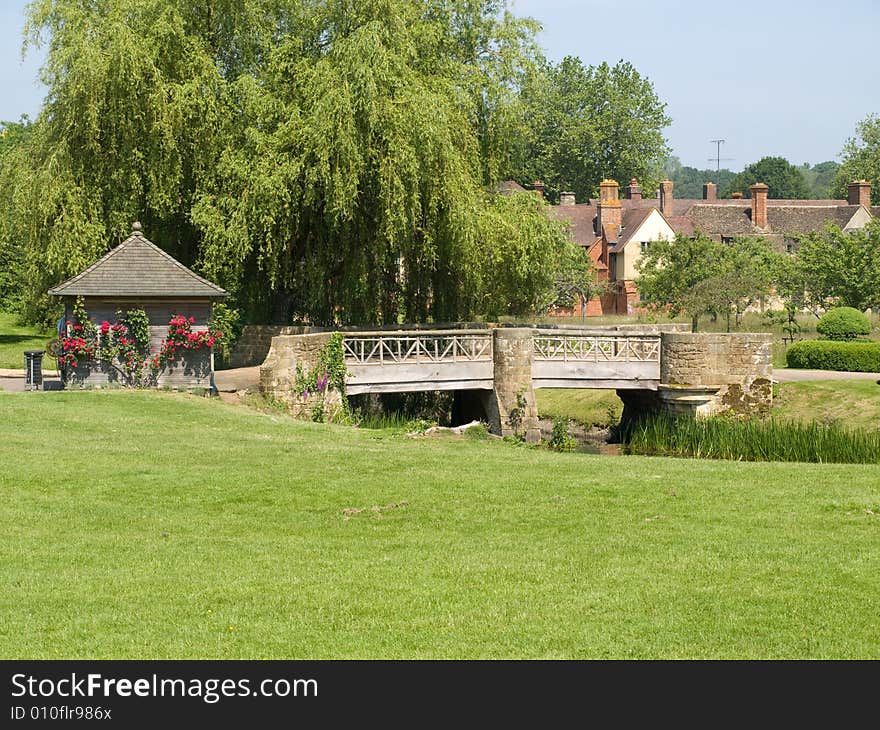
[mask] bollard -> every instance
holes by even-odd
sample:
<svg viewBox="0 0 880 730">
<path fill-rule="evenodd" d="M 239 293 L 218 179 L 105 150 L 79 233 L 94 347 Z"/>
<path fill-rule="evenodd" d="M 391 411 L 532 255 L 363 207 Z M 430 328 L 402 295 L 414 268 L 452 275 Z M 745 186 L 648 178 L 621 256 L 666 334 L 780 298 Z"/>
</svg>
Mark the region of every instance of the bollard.
<svg viewBox="0 0 880 730">
<path fill-rule="evenodd" d="M 41 386 L 43 381 L 42 374 L 42 359 L 45 351 L 34 350 L 29 351 L 25 351 L 25 389 L 29 391 L 38 390 Z"/>
</svg>

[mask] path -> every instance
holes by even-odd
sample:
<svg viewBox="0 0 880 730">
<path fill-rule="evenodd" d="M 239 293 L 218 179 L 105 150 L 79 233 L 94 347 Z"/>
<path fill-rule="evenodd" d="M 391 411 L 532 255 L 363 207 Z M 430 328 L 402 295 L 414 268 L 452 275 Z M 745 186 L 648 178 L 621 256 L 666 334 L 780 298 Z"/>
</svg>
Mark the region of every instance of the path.
<svg viewBox="0 0 880 730">
<path fill-rule="evenodd" d="M 774 369 L 773 374 L 773 379 L 782 382 L 795 382 L 829 380 L 869 380 L 880 381 L 880 373 L 849 372 L 839 371 L 816 370 L 800 369 Z"/>
</svg>

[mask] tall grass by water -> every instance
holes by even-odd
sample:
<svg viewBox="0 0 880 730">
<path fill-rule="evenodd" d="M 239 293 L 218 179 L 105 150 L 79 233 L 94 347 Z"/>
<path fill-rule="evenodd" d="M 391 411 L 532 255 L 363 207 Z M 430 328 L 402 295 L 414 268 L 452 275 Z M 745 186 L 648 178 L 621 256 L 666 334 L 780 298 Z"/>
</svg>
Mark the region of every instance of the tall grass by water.
<svg viewBox="0 0 880 730">
<path fill-rule="evenodd" d="M 627 437 L 625 447 L 626 453 L 633 454 L 747 461 L 769 461 L 868 464 L 880 464 L 880 432 L 861 429 L 846 429 L 836 424 L 808 423 L 753 419 L 741 421 L 722 417 L 699 419 L 658 414 L 632 427 Z"/>
</svg>

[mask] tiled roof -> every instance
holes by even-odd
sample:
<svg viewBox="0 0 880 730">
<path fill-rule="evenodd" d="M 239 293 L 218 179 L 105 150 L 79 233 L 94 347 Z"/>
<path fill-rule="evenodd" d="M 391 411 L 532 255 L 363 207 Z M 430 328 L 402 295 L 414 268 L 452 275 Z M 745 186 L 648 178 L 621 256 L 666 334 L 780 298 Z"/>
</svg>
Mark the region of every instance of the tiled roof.
<svg viewBox="0 0 880 730">
<path fill-rule="evenodd" d="M 494 188 L 494 192 L 505 195 L 515 192 L 524 192 L 527 190 L 514 180 L 506 180 L 497 184 Z"/>
<path fill-rule="evenodd" d="M 795 206 L 787 205 L 768 205 L 768 222 L 771 231 L 779 233 L 805 233 L 822 229 L 828 223 L 834 223 L 843 229 L 859 209 L 857 205 L 852 206 L 844 204 L 834 207 L 810 206 Z"/>
<path fill-rule="evenodd" d="M 131 235 L 123 242 L 82 272 L 49 290 L 49 294 L 57 296 L 111 296 L 209 298 L 224 298 L 229 294 L 218 286 L 197 275 L 147 239 L 142 233 L 139 224 L 135 222 Z"/>
<path fill-rule="evenodd" d="M 596 233 L 594 229 L 594 220 L 597 211 L 595 205 L 589 204 L 577 204 L 575 205 L 563 205 L 551 206 L 549 210 L 551 216 L 558 220 L 568 222 L 573 240 L 579 245 L 588 248 L 596 241 Z"/>
<path fill-rule="evenodd" d="M 622 223 L 623 230 L 617 243 L 610 251 L 616 253 L 623 249 L 628 242 L 642 224 L 652 212 L 654 208 L 633 208 L 623 210 Z"/>
</svg>

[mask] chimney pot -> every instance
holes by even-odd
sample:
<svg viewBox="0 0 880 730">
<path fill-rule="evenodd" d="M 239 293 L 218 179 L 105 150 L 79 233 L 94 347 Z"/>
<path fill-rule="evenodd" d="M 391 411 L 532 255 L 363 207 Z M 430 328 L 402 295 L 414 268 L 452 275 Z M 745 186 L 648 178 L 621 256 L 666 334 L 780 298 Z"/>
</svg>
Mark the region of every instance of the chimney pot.
<svg viewBox="0 0 880 730">
<path fill-rule="evenodd" d="M 642 198 L 642 189 L 635 178 L 632 178 L 629 184 L 625 189 L 625 197 L 631 200 L 640 201 Z"/>
<path fill-rule="evenodd" d="M 710 182 L 703 184 L 703 200 L 710 201 L 717 201 L 717 184 Z"/>
<path fill-rule="evenodd" d="M 764 229 L 768 227 L 767 202 L 769 188 L 765 183 L 754 183 L 749 189 L 751 194 L 752 206 L 752 222 L 754 226 L 760 229 Z"/>
<path fill-rule="evenodd" d="M 848 186 L 848 203 L 851 205 L 861 205 L 866 207 L 870 206 L 870 201 L 871 185 L 869 181 L 865 180 L 857 180 L 852 182 Z"/>
<path fill-rule="evenodd" d="M 565 206 L 571 206 L 576 204 L 576 193 L 569 191 L 560 192 L 560 205 Z"/>
<path fill-rule="evenodd" d="M 731 193 L 731 198 L 734 199 L 742 199 L 743 195 L 742 196 L 742 192 L 737 191 Z"/>
</svg>

